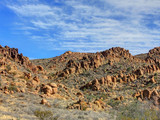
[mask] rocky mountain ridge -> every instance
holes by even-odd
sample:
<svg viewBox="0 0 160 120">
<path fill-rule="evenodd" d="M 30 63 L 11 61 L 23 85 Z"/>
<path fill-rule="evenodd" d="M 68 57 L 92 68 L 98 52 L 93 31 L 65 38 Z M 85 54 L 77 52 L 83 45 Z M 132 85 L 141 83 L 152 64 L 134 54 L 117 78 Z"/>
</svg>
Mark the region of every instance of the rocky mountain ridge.
<svg viewBox="0 0 160 120">
<path fill-rule="evenodd" d="M 109 111 L 118 109 L 124 106 L 127 106 L 136 101 L 144 103 L 148 100 L 150 103 L 152 100 L 152 107 L 155 109 L 159 109 L 160 103 L 160 47 L 156 47 L 151 50 L 146 54 L 141 55 L 133 56 L 128 52 L 130 51 L 119 47 L 115 47 L 105 51 L 94 53 L 80 53 L 68 51 L 61 55 L 53 58 L 45 59 L 30 60 L 22 54 L 18 54 L 18 49 L 0 46 L 0 74 L 1 78 L 0 83 L 0 92 L 4 96 L 9 98 L 21 94 L 25 95 L 35 96 L 37 100 L 34 105 L 43 107 L 54 108 L 54 107 L 68 110 L 69 109 L 76 109 L 86 111 Z M 63 101 L 63 104 L 54 105 L 54 101 Z M 34 99 L 30 99 L 30 102 L 33 104 Z M 29 102 L 24 100 L 23 98 L 22 102 Z M 0 115 L 1 118 L 4 115 Z"/>
</svg>

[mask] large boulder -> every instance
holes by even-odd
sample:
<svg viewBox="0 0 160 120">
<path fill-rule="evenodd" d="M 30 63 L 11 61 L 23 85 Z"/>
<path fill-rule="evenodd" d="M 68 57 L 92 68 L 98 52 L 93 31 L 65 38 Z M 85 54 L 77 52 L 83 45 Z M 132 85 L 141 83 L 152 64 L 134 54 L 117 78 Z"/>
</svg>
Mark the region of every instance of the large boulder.
<svg viewBox="0 0 160 120">
<path fill-rule="evenodd" d="M 56 94 L 58 91 L 57 85 L 54 83 L 50 83 L 46 85 L 43 84 L 41 87 L 41 91 L 45 93 L 43 94 L 51 95 Z"/>
</svg>

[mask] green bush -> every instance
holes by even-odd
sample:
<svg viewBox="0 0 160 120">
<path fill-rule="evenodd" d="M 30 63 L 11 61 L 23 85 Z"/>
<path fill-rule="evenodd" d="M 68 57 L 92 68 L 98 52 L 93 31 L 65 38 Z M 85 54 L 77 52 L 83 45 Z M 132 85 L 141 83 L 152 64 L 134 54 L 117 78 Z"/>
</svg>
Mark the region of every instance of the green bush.
<svg viewBox="0 0 160 120">
<path fill-rule="evenodd" d="M 118 105 L 122 102 L 117 100 L 111 99 L 108 101 L 107 100 L 107 104 L 113 107 L 113 108 L 118 106 Z"/>
<path fill-rule="evenodd" d="M 10 73 L 14 76 L 17 75 L 17 72 L 12 72 Z"/>
<path fill-rule="evenodd" d="M 34 110 L 34 115 L 40 119 L 40 120 L 44 120 L 48 119 L 49 120 L 53 120 L 53 113 L 50 111 L 44 111 L 36 110 L 35 112 Z"/>
<path fill-rule="evenodd" d="M 31 70 L 27 68 L 26 70 L 29 72 L 31 72 Z"/>
<path fill-rule="evenodd" d="M 12 85 L 11 84 L 8 88 L 9 91 L 12 91 L 17 92 L 17 87 Z"/>
<path fill-rule="evenodd" d="M 10 72 L 9 71 L 11 70 L 11 66 L 9 65 L 6 66 L 6 71 Z"/>
<path fill-rule="evenodd" d="M 131 67 L 128 67 L 127 70 L 128 72 L 131 71 Z"/>
</svg>

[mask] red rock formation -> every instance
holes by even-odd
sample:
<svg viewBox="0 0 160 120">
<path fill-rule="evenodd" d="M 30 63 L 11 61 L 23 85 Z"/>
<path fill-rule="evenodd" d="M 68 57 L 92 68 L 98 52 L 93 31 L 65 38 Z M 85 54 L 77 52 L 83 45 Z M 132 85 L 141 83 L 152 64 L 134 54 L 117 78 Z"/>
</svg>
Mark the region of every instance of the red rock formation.
<svg viewBox="0 0 160 120">
<path fill-rule="evenodd" d="M 138 93 L 133 94 L 133 98 L 134 97 L 138 99 L 141 99 L 142 101 L 145 100 L 150 100 L 156 105 L 160 105 L 160 96 L 156 89 L 148 90 L 150 89 L 146 89 L 144 90 L 136 92 Z"/>
<path fill-rule="evenodd" d="M 41 91 L 45 93 L 44 94 L 50 95 L 55 94 L 58 92 L 58 89 L 56 84 L 54 83 L 50 83 L 46 85 L 43 84 L 41 87 Z"/>
<path fill-rule="evenodd" d="M 159 68 L 160 66 L 160 47 L 155 47 L 155 48 L 150 50 L 147 55 L 147 58 L 145 60 L 150 63 L 154 63 L 158 65 Z"/>
<path fill-rule="evenodd" d="M 16 62 L 17 62 L 23 65 L 32 70 L 34 70 L 35 73 L 36 71 L 35 70 L 36 66 L 31 63 L 28 57 L 24 57 L 22 53 L 20 54 L 18 53 L 18 49 L 16 48 L 11 48 L 7 46 L 4 47 L 0 46 L 0 55 L 1 53 L 4 57 L 9 58 L 15 61 Z"/>
<path fill-rule="evenodd" d="M 105 58 L 110 57 L 114 57 L 112 58 L 119 57 L 124 57 L 129 58 L 133 56 L 129 53 L 129 50 L 124 50 L 126 49 L 118 47 L 114 47 L 110 49 L 105 51 L 101 52 L 102 54 Z"/>
<path fill-rule="evenodd" d="M 76 59 L 74 58 L 70 59 L 67 63 L 65 69 L 57 73 L 58 76 L 61 77 L 65 77 L 70 74 L 78 73 L 82 73 L 84 68 L 84 70 L 87 70 L 97 68 L 102 65 L 107 63 L 107 60 L 110 65 L 113 65 L 114 62 L 118 62 L 121 58 L 126 58 L 133 59 L 133 56 L 128 52 L 130 51 L 123 49 L 125 48 L 116 47 L 114 48 L 112 48 L 108 50 L 101 52 L 86 54 L 82 53 L 73 53 L 69 52 L 68 54 L 68 52 L 62 55 L 62 57 L 66 56 L 67 55 L 71 55 L 71 56 L 75 54 L 75 56 L 78 56 L 78 54 L 83 55 L 83 58 L 82 56 Z"/>
<path fill-rule="evenodd" d="M 43 71 L 45 69 L 41 66 L 39 65 L 37 66 L 38 70 Z"/>
</svg>

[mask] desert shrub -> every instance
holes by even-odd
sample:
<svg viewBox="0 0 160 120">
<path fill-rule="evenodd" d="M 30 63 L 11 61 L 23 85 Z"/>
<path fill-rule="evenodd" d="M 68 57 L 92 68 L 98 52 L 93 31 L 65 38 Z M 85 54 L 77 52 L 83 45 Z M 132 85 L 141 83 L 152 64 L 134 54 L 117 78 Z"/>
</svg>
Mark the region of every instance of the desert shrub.
<svg viewBox="0 0 160 120">
<path fill-rule="evenodd" d="M 86 77 L 92 76 L 91 75 L 91 73 L 87 72 L 82 72 L 84 73 L 80 74 Z"/>
<path fill-rule="evenodd" d="M 127 70 L 128 72 L 131 71 L 131 67 L 128 67 Z"/>
<path fill-rule="evenodd" d="M 85 102 L 81 104 L 81 110 L 85 110 L 84 111 L 86 110 L 88 106 L 87 103 L 85 103 Z"/>
<path fill-rule="evenodd" d="M 29 72 L 31 72 L 31 70 L 27 68 L 26 70 Z"/>
<path fill-rule="evenodd" d="M 6 66 L 6 71 L 10 72 L 9 71 L 11 70 L 11 66 L 9 65 Z"/>
<path fill-rule="evenodd" d="M 118 106 L 118 105 L 122 102 L 117 100 L 111 99 L 108 101 L 107 100 L 107 104 L 113 107 L 113 108 Z"/>
<path fill-rule="evenodd" d="M 154 75 L 154 79 L 157 79 L 158 77 L 158 73 L 155 73 Z"/>
<path fill-rule="evenodd" d="M 22 79 L 23 79 L 27 81 L 29 81 L 29 79 L 23 75 L 18 77 Z"/>
<path fill-rule="evenodd" d="M 91 94 L 86 94 L 85 96 L 88 101 L 93 101 L 91 100 L 96 99 L 96 96 Z M 86 89 L 87 88 L 83 89 L 86 90 Z"/>
<path fill-rule="evenodd" d="M 17 92 L 17 87 L 12 85 L 11 84 L 8 88 L 9 91 L 12 91 Z"/>
<path fill-rule="evenodd" d="M 56 77 L 57 76 L 53 73 L 49 73 L 48 76 L 51 80 L 52 79 Z"/>
<path fill-rule="evenodd" d="M 12 80 L 15 81 L 17 79 L 13 77 Z"/>
<path fill-rule="evenodd" d="M 14 76 L 17 75 L 17 72 L 12 72 L 10 73 Z"/>
<path fill-rule="evenodd" d="M 155 73 L 154 76 L 157 76 L 158 74 L 159 73 Z"/>
<path fill-rule="evenodd" d="M 49 110 L 45 111 L 36 110 L 35 112 L 34 110 L 34 115 L 40 119 L 41 120 L 48 120 L 46 119 L 50 120 L 54 120 L 53 117 L 53 113 L 50 111 Z"/>
</svg>

